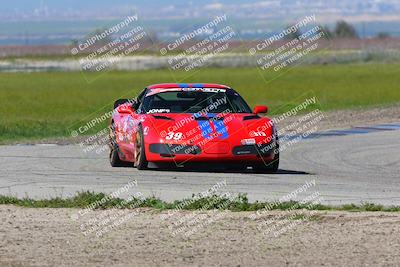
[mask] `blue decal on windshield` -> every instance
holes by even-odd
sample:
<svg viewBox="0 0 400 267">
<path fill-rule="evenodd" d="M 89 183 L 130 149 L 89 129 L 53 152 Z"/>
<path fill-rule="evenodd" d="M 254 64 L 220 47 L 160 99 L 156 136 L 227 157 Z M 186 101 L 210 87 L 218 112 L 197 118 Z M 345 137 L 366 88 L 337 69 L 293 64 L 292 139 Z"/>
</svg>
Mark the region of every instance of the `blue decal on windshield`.
<svg viewBox="0 0 400 267">
<path fill-rule="evenodd" d="M 178 87 L 182 88 L 186 88 L 190 86 L 186 83 L 178 83 L 178 85 L 177 83 Z"/>
</svg>

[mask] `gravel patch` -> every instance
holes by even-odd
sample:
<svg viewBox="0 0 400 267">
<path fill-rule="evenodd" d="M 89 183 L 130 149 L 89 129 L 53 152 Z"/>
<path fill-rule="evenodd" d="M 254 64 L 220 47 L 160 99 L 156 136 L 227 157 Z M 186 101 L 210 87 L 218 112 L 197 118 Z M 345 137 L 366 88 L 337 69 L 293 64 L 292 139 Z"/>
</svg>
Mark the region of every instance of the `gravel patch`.
<svg viewBox="0 0 400 267">
<path fill-rule="evenodd" d="M 257 216 L 250 212 L 228 212 L 212 211 L 202 212 L 180 211 L 170 217 L 167 210 L 162 212 L 150 209 L 125 210 L 121 211 L 94 211 L 78 219 L 74 215 L 79 211 L 74 209 L 35 209 L 1 205 L 0 210 L 0 266 L 177 266 L 283 266 L 397 266 L 400 261 L 400 213 L 369 212 L 363 213 L 339 212 L 317 212 L 309 217 L 292 218 L 289 222 L 294 222 L 294 226 L 274 237 L 277 228 L 269 234 L 265 235 L 260 230 L 260 225 L 265 225 L 266 220 L 274 220 L 270 226 L 279 226 L 284 220 L 281 215 L 288 215 L 283 211 L 269 211 Z M 91 234 L 83 235 L 80 224 L 89 222 L 105 212 L 114 213 L 120 216 L 135 215 L 101 237 Z M 209 223 L 186 237 L 183 232 L 174 235 L 171 228 L 183 216 L 203 216 Z M 309 211 L 301 211 L 304 216 L 311 215 Z"/>
<path fill-rule="evenodd" d="M 395 106 L 364 109 L 341 110 L 335 111 L 323 112 L 324 118 L 317 123 L 318 131 L 349 128 L 359 126 L 367 126 L 379 124 L 384 123 L 389 123 L 400 122 L 400 105 L 395 105 Z M 286 118 L 284 121 L 283 119 L 278 125 L 278 129 L 282 129 L 286 127 L 290 128 L 291 125 L 296 123 L 302 116 L 294 116 Z"/>
</svg>

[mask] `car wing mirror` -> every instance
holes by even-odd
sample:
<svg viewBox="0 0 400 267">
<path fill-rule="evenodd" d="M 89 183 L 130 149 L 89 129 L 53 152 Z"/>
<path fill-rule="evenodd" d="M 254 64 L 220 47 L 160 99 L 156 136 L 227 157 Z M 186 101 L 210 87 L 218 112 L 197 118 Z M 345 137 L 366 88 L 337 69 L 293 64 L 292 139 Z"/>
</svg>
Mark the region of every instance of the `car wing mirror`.
<svg viewBox="0 0 400 267">
<path fill-rule="evenodd" d="M 263 113 L 267 113 L 268 111 L 268 107 L 266 106 L 255 106 L 253 110 L 253 113 L 258 114 Z"/>
<path fill-rule="evenodd" d="M 129 103 L 125 103 L 123 104 L 118 106 L 116 110 L 117 110 L 118 113 L 123 114 L 132 114 L 134 110 L 132 109 L 132 105 Z"/>
</svg>

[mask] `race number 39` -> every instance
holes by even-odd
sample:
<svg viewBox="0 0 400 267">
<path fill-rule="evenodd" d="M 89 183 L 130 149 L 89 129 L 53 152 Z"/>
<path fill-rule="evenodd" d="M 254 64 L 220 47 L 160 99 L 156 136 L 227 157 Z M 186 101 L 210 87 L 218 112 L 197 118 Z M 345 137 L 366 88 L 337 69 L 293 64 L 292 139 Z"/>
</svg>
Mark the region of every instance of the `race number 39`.
<svg viewBox="0 0 400 267">
<path fill-rule="evenodd" d="M 165 138 L 167 140 L 179 140 L 182 138 L 183 134 L 180 132 L 169 132 Z"/>
</svg>

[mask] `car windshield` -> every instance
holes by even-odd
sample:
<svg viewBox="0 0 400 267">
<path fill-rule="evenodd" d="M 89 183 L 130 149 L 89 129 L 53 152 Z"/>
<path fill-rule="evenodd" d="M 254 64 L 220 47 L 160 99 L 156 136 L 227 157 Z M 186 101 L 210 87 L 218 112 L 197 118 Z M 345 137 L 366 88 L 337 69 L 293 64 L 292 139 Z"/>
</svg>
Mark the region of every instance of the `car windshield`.
<svg viewBox="0 0 400 267">
<path fill-rule="evenodd" d="M 240 95 L 232 90 L 227 91 L 223 90 L 216 90 L 211 92 L 197 91 L 170 91 L 151 94 L 145 97 L 142 104 L 139 108 L 138 113 L 196 113 L 200 112 L 211 113 L 251 113 L 251 110 L 247 104 Z"/>
</svg>

